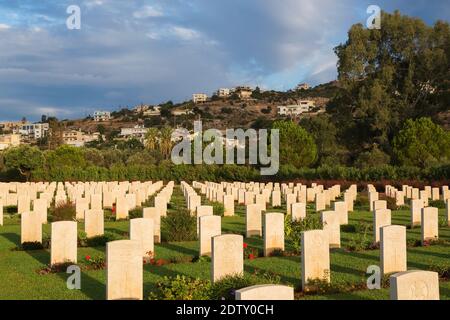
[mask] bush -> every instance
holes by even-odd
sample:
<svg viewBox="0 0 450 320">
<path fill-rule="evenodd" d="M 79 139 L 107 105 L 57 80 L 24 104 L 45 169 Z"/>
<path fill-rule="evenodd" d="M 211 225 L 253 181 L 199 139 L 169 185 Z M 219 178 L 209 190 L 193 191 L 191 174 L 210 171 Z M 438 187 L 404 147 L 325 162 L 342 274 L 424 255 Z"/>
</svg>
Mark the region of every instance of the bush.
<svg viewBox="0 0 450 320">
<path fill-rule="evenodd" d="M 307 215 L 304 219 L 297 221 L 292 221 L 291 215 L 287 215 L 285 218 L 285 234 L 287 239 L 291 241 L 296 252 L 300 252 L 301 246 L 301 233 L 304 231 L 322 229 L 322 224 L 318 215 Z"/>
<path fill-rule="evenodd" d="M 268 284 L 280 284 L 280 277 L 269 273 L 262 274 L 262 277 L 258 277 L 256 273 L 251 275 L 246 274 L 244 275 L 237 275 L 225 277 L 218 281 L 213 284 L 211 290 L 211 300 L 235 300 L 235 291 L 243 288 L 255 285 Z"/>
<path fill-rule="evenodd" d="M 183 275 L 178 275 L 175 277 L 166 277 L 161 281 L 157 283 L 155 291 L 149 294 L 149 300 L 209 300 L 211 292 L 211 285 L 209 281 L 189 278 Z"/>
<path fill-rule="evenodd" d="M 44 249 L 44 247 L 42 243 L 38 242 L 25 242 L 21 244 L 21 249 L 25 251 L 42 250 Z"/>
<path fill-rule="evenodd" d="M 429 204 L 430 207 L 434 207 L 440 209 L 445 209 L 446 207 L 446 203 L 442 200 L 429 200 L 428 204 Z"/>
<path fill-rule="evenodd" d="M 114 233 L 110 232 L 105 232 L 105 234 L 101 236 L 98 236 L 86 239 L 86 246 L 89 247 L 104 247 L 109 242 L 122 239 L 121 238 L 121 237 Z"/>
<path fill-rule="evenodd" d="M 213 208 L 213 214 L 219 216 L 224 216 L 224 206 L 223 204 L 218 202 L 215 202 L 212 204 Z"/>
<path fill-rule="evenodd" d="M 76 215 L 76 209 L 75 204 L 71 203 L 70 201 L 66 201 L 66 202 L 55 204 L 55 207 L 51 215 L 52 215 L 52 221 L 75 221 Z"/>
<path fill-rule="evenodd" d="M 191 216 L 190 212 L 185 209 L 179 209 L 174 212 L 168 212 L 167 217 L 163 217 L 161 223 L 162 231 L 162 235 L 166 241 L 173 242 L 189 241 L 193 241 L 197 239 L 197 221 L 195 216 Z"/>
</svg>

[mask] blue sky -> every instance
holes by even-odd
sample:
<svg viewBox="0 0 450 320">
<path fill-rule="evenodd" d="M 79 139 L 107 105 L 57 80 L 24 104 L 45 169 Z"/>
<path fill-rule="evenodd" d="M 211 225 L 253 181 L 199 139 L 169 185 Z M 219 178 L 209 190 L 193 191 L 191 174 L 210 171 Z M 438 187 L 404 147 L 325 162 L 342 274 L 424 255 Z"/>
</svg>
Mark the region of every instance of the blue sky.
<svg viewBox="0 0 450 320">
<path fill-rule="evenodd" d="M 84 116 L 98 109 L 114 110 L 121 106 L 133 106 L 142 102 L 154 104 L 169 100 L 182 101 L 190 99 L 192 92 L 211 93 L 218 88 L 243 84 L 256 85 L 268 89 L 286 90 L 303 81 L 316 85 L 336 78 L 336 59 L 332 48 L 345 41 L 348 28 L 355 23 L 364 23 L 369 15 L 365 12 L 369 4 L 376 4 L 388 12 L 398 9 L 405 14 L 420 17 L 430 24 L 439 19 L 450 21 L 450 2 L 446 0 L 411 1 L 407 0 L 373 1 L 355 0 L 164 0 L 0 0 L 0 120 L 15 120 L 23 116 L 36 121 L 42 114 L 55 115 L 61 119 Z M 66 26 L 68 5 L 78 5 L 81 9 L 81 30 L 68 30 Z"/>
</svg>

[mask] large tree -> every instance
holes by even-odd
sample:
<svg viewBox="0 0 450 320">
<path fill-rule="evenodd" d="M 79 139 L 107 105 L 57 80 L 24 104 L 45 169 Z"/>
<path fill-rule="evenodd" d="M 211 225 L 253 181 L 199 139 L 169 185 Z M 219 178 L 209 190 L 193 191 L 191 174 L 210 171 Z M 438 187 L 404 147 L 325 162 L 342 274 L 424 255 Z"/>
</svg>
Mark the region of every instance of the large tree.
<svg viewBox="0 0 450 320">
<path fill-rule="evenodd" d="M 421 118 L 414 121 L 410 119 L 406 123 L 404 127 L 396 136 L 393 141 L 393 151 L 397 161 L 401 164 L 406 165 L 411 165 L 424 167 L 445 162 L 450 160 L 450 133 L 445 131 L 442 127 L 432 122 L 431 118 Z"/>
<path fill-rule="evenodd" d="M 4 162 L 6 169 L 11 170 L 16 170 L 29 181 L 31 175 L 32 171 L 43 167 L 44 162 L 44 158 L 42 153 L 37 147 L 33 147 L 26 145 L 21 145 L 21 146 L 10 148 L 5 151 L 4 156 Z"/>
<path fill-rule="evenodd" d="M 280 132 L 280 163 L 283 165 L 292 165 L 296 167 L 307 167 L 313 165 L 317 158 L 317 147 L 312 136 L 303 128 L 294 122 L 290 121 L 276 121 L 273 125 L 273 129 L 278 129 Z"/>
<path fill-rule="evenodd" d="M 349 149 L 358 153 L 370 150 L 379 145 L 383 151 L 391 152 L 389 142 L 406 119 L 434 115 L 440 111 L 448 110 L 450 75 L 450 28 L 448 23 L 439 21 L 432 27 L 426 25 L 422 20 L 401 15 L 398 11 L 391 14 L 383 12 L 381 30 L 369 30 L 358 24 L 351 27 L 347 42 L 335 48 L 338 59 L 338 73 L 341 89 L 338 95 L 330 104 L 328 110 L 337 122 Z"/>
</svg>

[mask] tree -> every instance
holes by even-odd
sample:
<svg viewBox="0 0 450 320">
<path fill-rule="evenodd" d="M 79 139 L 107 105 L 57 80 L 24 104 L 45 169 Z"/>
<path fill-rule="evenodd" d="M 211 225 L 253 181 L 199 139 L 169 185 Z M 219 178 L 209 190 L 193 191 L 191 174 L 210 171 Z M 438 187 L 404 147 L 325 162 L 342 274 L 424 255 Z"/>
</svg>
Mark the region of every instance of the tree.
<svg viewBox="0 0 450 320">
<path fill-rule="evenodd" d="M 160 136 L 160 150 L 164 158 L 165 159 L 169 159 L 173 145 L 172 138 L 173 129 L 168 126 L 166 126 L 161 129 Z"/>
<path fill-rule="evenodd" d="M 86 162 L 84 153 L 84 149 L 83 149 L 68 145 L 62 145 L 55 149 L 56 150 L 47 151 L 45 155 L 46 155 L 46 165 L 50 171 L 57 168 L 68 167 L 76 167 L 83 168 L 86 166 Z"/>
<path fill-rule="evenodd" d="M 280 163 L 286 165 L 292 165 L 296 167 L 307 167 L 313 164 L 317 158 L 317 147 L 311 135 L 303 128 L 291 121 L 276 121 L 273 125 L 273 129 L 280 129 Z"/>
<path fill-rule="evenodd" d="M 329 115 L 321 115 L 309 118 L 305 118 L 300 121 L 300 125 L 306 129 L 313 137 L 317 146 L 318 152 L 318 165 L 328 165 L 345 164 L 347 161 L 348 151 L 339 143 L 338 134 L 338 130 L 334 123 L 330 119 Z"/>
<path fill-rule="evenodd" d="M 10 148 L 5 151 L 4 156 L 4 163 L 7 170 L 16 170 L 29 181 L 32 171 L 43 167 L 44 162 L 44 158 L 42 153 L 37 147 L 33 147 L 26 145 L 21 145 L 21 146 Z"/>
<path fill-rule="evenodd" d="M 149 128 L 145 136 L 145 147 L 149 150 L 155 150 L 157 146 L 159 133 L 158 129 L 153 127 L 154 128 Z"/>
<path fill-rule="evenodd" d="M 448 23 L 439 21 L 432 27 L 426 25 L 422 20 L 402 15 L 397 11 L 392 14 L 382 12 L 383 27 L 378 30 L 369 30 L 358 24 L 352 26 L 348 33 L 348 41 L 335 48 L 338 59 L 338 76 L 340 87 L 338 94 L 329 105 L 328 109 L 335 119 L 349 150 L 359 153 L 369 150 L 375 144 L 385 151 L 390 149 L 389 142 L 407 118 L 433 115 L 448 108 L 450 81 L 450 27 Z"/>
<path fill-rule="evenodd" d="M 400 164 L 418 166 L 424 168 L 433 164 L 445 162 L 450 160 L 450 133 L 445 131 L 442 127 L 432 122 L 431 118 L 422 118 L 415 120 L 408 120 L 403 128 L 395 137 L 393 141 L 393 152 L 396 159 Z"/>
</svg>

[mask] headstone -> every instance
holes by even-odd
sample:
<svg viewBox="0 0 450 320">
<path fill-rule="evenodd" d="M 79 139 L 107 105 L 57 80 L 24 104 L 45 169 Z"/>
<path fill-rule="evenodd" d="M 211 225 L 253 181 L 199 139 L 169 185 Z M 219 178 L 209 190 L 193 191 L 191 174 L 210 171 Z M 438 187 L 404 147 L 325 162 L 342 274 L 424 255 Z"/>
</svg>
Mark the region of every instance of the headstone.
<svg viewBox="0 0 450 320">
<path fill-rule="evenodd" d="M 204 206 L 198 206 L 197 209 L 197 217 L 196 221 L 197 227 L 197 235 L 199 235 L 199 221 L 200 217 L 207 216 L 212 216 L 213 214 L 213 206 L 206 206 L 202 205 Z"/>
<path fill-rule="evenodd" d="M 44 199 L 35 199 L 33 203 L 33 212 L 41 216 L 41 222 L 44 224 L 48 223 L 47 222 L 47 210 L 48 212 L 47 205 L 47 201 Z"/>
<path fill-rule="evenodd" d="M 117 197 L 116 206 L 116 220 L 128 219 L 129 213 L 128 200 L 123 196 L 119 196 Z"/>
<path fill-rule="evenodd" d="M 154 257 L 154 227 L 152 219 L 142 218 L 135 219 L 130 219 L 130 240 L 134 240 L 140 243 L 141 247 L 141 256 L 145 259 L 150 259 Z"/>
<path fill-rule="evenodd" d="M 387 209 L 387 201 L 385 200 L 375 200 L 373 203 L 373 211 L 375 211 L 381 209 Z"/>
<path fill-rule="evenodd" d="M 423 201 L 420 199 L 414 199 L 416 200 L 411 200 L 411 226 L 417 226 L 421 224 L 421 212 L 424 206 Z"/>
<path fill-rule="evenodd" d="M 325 195 L 322 193 L 316 193 L 315 204 L 316 202 L 316 212 L 322 211 L 325 210 L 326 206 L 325 205 Z"/>
<path fill-rule="evenodd" d="M 338 214 L 334 211 L 324 211 L 322 212 L 321 213 L 321 219 L 323 226 L 323 230 L 328 236 L 328 241 L 331 249 L 332 248 L 340 248 L 341 244 L 340 243 L 340 223 Z"/>
<path fill-rule="evenodd" d="M 34 212 L 24 212 L 21 216 L 21 243 L 30 242 L 37 242 L 42 243 L 42 217 Z"/>
<path fill-rule="evenodd" d="M 307 289 L 308 281 L 318 279 L 323 281 L 330 282 L 330 261 L 328 236 L 324 230 L 312 230 L 308 231 L 302 232 L 301 241 L 301 256 L 302 290 Z"/>
<path fill-rule="evenodd" d="M 20 195 L 19 193 L 17 200 L 18 198 L 17 210 L 18 214 L 21 214 L 25 212 L 29 212 L 30 210 L 30 198 L 27 194 L 23 195 Z"/>
<path fill-rule="evenodd" d="M 94 210 L 101 210 L 103 209 L 102 200 L 102 194 L 92 194 L 91 197 L 91 209 Z"/>
<path fill-rule="evenodd" d="M 432 188 L 432 200 L 439 200 L 440 198 L 440 193 L 439 188 Z"/>
<path fill-rule="evenodd" d="M 333 203 L 333 211 L 335 211 L 339 218 L 339 221 L 340 225 L 347 225 L 348 223 L 348 207 L 346 202 L 344 201 L 338 201 Z"/>
<path fill-rule="evenodd" d="M 234 196 L 230 194 L 231 195 L 224 195 L 224 216 L 234 216 Z"/>
<path fill-rule="evenodd" d="M 79 220 L 83 220 L 85 215 L 85 211 L 89 209 L 89 202 L 87 199 L 83 198 L 78 198 L 76 201 L 76 219 Z"/>
<path fill-rule="evenodd" d="M 211 277 L 211 281 L 215 282 L 227 276 L 243 275 L 243 236 L 239 235 L 225 234 L 227 235 L 223 235 L 212 237 Z"/>
<path fill-rule="evenodd" d="M 291 214 L 292 206 L 293 203 L 296 203 L 297 198 L 296 194 L 287 194 L 286 199 L 286 203 L 287 213 L 288 215 Z"/>
<path fill-rule="evenodd" d="M 246 206 L 246 237 L 248 238 L 254 236 L 262 236 L 262 212 L 261 207 L 257 204 L 251 204 Z"/>
<path fill-rule="evenodd" d="M 163 217 L 167 216 L 167 207 L 168 199 L 163 195 L 159 195 L 154 198 L 154 207 L 158 208 L 158 209 L 160 212 L 161 217 Z"/>
<path fill-rule="evenodd" d="M 450 228 L 450 199 L 447 199 L 446 202 L 446 213 L 447 223 Z"/>
<path fill-rule="evenodd" d="M 429 240 L 437 240 L 438 238 L 439 219 L 438 214 L 438 208 L 431 207 L 427 207 L 422 209 L 421 222 L 422 238 L 422 242 Z"/>
<path fill-rule="evenodd" d="M 266 213 L 264 216 L 264 256 L 270 256 L 274 251 L 279 250 L 284 251 L 285 247 L 284 230 L 284 218 L 285 218 L 283 213 Z"/>
<path fill-rule="evenodd" d="M 102 236 L 104 233 L 104 212 L 102 209 L 98 210 L 91 210 L 93 209 L 85 211 L 85 231 L 87 238 L 90 238 L 98 236 Z"/>
<path fill-rule="evenodd" d="M 389 209 L 380 209 L 373 212 L 373 222 L 374 242 L 377 243 L 380 241 L 380 228 L 386 226 L 391 225 L 391 210 Z"/>
<path fill-rule="evenodd" d="M 77 222 L 69 221 L 61 221 L 59 222 L 53 222 L 51 225 L 51 265 L 66 263 L 68 262 L 77 263 Z"/>
<path fill-rule="evenodd" d="M 154 207 L 150 207 L 148 208 L 144 208 L 143 211 L 143 217 L 147 219 L 151 219 L 153 220 L 154 232 L 153 230 L 154 238 L 154 243 L 161 243 L 161 218 L 160 213 L 158 209 Z"/>
<path fill-rule="evenodd" d="M 382 274 L 387 274 L 395 272 L 402 272 L 407 270 L 407 258 L 406 235 L 406 227 L 397 225 L 388 225 L 380 228 L 380 254 L 381 266 Z"/>
<path fill-rule="evenodd" d="M 373 208 L 373 202 L 378 200 L 379 199 L 378 196 L 379 196 L 377 192 L 369 192 L 368 199 L 369 197 L 369 210 L 371 211 L 375 210 Z"/>
<path fill-rule="evenodd" d="M 306 219 L 306 203 L 294 203 L 293 202 L 291 211 L 292 213 L 292 221 L 299 221 L 304 219 L 305 217 Z"/>
<path fill-rule="evenodd" d="M 281 285 L 257 285 L 248 287 L 236 290 L 235 297 L 236 300 L 289 300 L 294 300 L 294 288 L 292 287 Z"/>
<path fill-rule="evenodd" d="M 120 240 L 107 243 L 107 300 L 143 300 L 143 268 L 142 249 L 141 245 L 138 241 L 128 240 Z"/>
<path fill-rule="evenodd" d="M 279 190 L 275 190 L 273 191 L 272 192 L 272 207 L 280 207 L 281 205 L 281 192 Z"/>
<path fill-rule="evenodd" d="M 199 256 L 211 256 L 211 252 L 212 248 L 211 247 L 212 241 L 211 241 L 213 237 L 221 235 L 221 216 L 206 215 L 208 216 L 203 216 L 199 218 L 199 232 L 200 252 Z"/>
<path fill-rule="evenodd" d="M 412 271 L 408 271 L 397 273 L 391 276 L 390 277 L 390 300 L 440 300 L 439 289 L 439 277 L 437 272 L 414 270 Z"/>
</svg>

